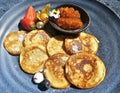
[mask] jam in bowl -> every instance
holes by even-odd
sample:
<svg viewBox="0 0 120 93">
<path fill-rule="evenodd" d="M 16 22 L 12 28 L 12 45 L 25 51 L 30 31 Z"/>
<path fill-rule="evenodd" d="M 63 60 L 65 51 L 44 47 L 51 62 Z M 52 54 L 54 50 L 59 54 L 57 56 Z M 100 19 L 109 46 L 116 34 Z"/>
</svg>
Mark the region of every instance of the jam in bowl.
<svg viewBox="0 0 120 93">
<path fill-rule="evenodd" d="M 51 11 L 50 10 L 49 17 L 49 21 L 52 27 L 61 32 L 67 33 L 71 33 L 75 34 L 86 30 L 88 27 L 90 22 L 90 18 L 87 12 L 82 8 L 76 5 L 72 4 L 62 4 L 64 5 L 60 5 L 56 7 L 56 8 Z"/>
</svg>

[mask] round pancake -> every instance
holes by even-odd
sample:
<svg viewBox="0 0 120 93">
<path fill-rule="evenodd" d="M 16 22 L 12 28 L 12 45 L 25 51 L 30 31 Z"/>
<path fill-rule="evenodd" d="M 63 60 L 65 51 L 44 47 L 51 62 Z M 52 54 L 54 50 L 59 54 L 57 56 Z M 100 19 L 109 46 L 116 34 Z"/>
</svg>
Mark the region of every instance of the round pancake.
<svg viewBox="0 0 120 93">
<path fill-rule="evenodd" d="M 91 88 L 96 86 L 102 82 L 105 76 L 106 69 L 104 64 L 100 58 L 93 54 L 89 54 L 84 52 L 82 53 L 78 53 L 74 55 L 71 56 L 66 63 L 65 67 L 66 71 L 66 76 L 69 81 L 70 82 L 74 85 L 79 88 Z"/>
<path fill-rule="evenodd" d="M 3 43 L 5 48 L 10 54 L 15 55 L 19 55 L 20 54 L 23 47 L 23 41 L 25 37 L 26 33 L 25 31 L 12 31 L 14 32 L 10 32 L 5 38 Z"/>
<path fill-rule="evenodd" d="M 79 37 L 82 43 L 82 50 L 88 53 L 96 54 L 98 50 L 99 41 L 98 41 L 96 37 L 90 34 L 83 32 L 82 31 L 79 35 Z"/>
<path fill-rule="evenodd" d="M 35 74 L 37 72 L 41 69 L 43 69 L 44 64 L 48 57 L 47 53 L 38 46 L 40 45 L 34 44 L 30 45 L 32 46 L 26 46 L 22 51 L 20 55 L 20 65 L 23 71 L 24 71 L 31 74 Z"/>
<path fill-rule="evenodd" d="M 83 32 L 82 32 L 78 35 L 80 36 L 73 36 L 65 38 L 64 44 L 65 50 L 68 54 L 73 55 L 71 54 L 75 54 L 79 52 L 84 52 L 82 51 L 86 52 L 96 54 L 96 53 L 98 50 L 98 43 L 99 43 L 96 37 L 90 34 Z"/>
<path fill-rule="evenodd" d="M 64 73 L 64 67 L 67 60 L 69 56 L 65 54 L 61 53 L 56 53 L 58 54 L 55 54 L 49 57 L 48 59 L 45 63 L 44 70 L 44 74 L 46 78 L 46 79 L 50 81 L 50 85 L 55 88 L 66 88 L 70 86 L 70 84 L 67 80 Z"/>
<path fill-rule="evenodd" d="M 26 35 L 24 42 L 24 46 L 28 46 L 32 44 L 36 44 L 34 43 L 40 44 L 42 49 L 45 50 L 46 50 L 46 47 L 48 42 L 50 38 L 48 34 L 43 30 L 34 30 L 30 32 Z M 43 47 L 42 48 L 42 46 L 43 46 Z"/>
<path fill-rule="evenodd" d="M 47 51 L 50 56 L 54 55 L 52 54 L 61 53 L 65 53 L 66 55 L 66 52 L 64 50 L 63 44 L 65 37 L 66 36 L 59 35 L 58 36 L 52 37 L 49 41 L 47 45 Z"/>
<path fill-rule="evenodd" d="M 68 54 L 73 55 L 71 54 L 75 54 L 81 51 L 82 51 L 82 44 L 78 36 L 76 37 L 70 36 L 72 37 L 69 37 L 65 38 L 64 43 L 65 50 Z"/>
</svg>

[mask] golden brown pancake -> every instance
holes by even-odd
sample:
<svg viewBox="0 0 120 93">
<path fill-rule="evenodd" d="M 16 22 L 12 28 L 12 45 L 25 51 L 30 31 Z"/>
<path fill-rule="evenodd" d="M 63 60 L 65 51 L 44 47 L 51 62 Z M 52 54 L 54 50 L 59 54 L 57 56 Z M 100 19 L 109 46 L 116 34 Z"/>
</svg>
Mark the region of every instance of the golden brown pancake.
<svg viewBox="0 0 120 93">
<path fill-rule="evenodd" d="M 74 54 L 78 53 L 78 52 L 82 51 L 82 44 L 78 36 L 76 37 L 70 36 L 72 37 L 66 37 L 64 43 L 65 50 L 67 53 L 71 55 Z"/>
<path fill-rule="evenodd" d="M 11 54 L 16 55 L 20 54 L 23 47 L 23 41 L 25 37 L 26 33 L 25 31 L 15 31 L 11 32 L 5 37 L 4 42 L 4 46 L 7 51 Z"/>
<path fill-rule="evenodd" d="M 50 81 L 50 85 L 55 88 L 66 88 L 70 86 L 70 84 L 65 77 L 64 71 L 64 67 L 67 60 L 69 56 L 65 54 L 61 53 L 56 53 L 58 54 L 55 54 L 49 57 L 45 64 L 44 72 L 46 79 L 48 79 Z"/>
<path fill-rule="evenodd" d="M 89 54 L 84 52 L 82 53 L 78 53 L 74 55 L 70 56 L 70 57 L 66 63 L 66 67 L 65 65 L 66 71 L 66 76 L 69 81 L 70 82 L 74 85 L 79 88 L 91 88 L 96 86 L 102 82 L 105 76 L 106 69 L 104 64 L 102 60 L 100 58 L 93 54 Z"/>
<path fill-rule="evenodd" d="M 26 35 L 24 42 L 24 46 L 28 46 L 32 44 L 36 44 L 36 43 L 41 45 L 41 48 L 44 50 L 46 50 L 46 47 L 48 42 L 50 38 L 48 34 L 43 30 L 34 30 L 30 32 Z"/>
<path fill-rule="evenodd" d="M 88 53 L 96 54 L 98 50 L 98 46 L 99 42 L 96 37 L 90 34 L 83 32 L 81 32 L 79 36 L 80 39 L 82 43 L 82 50 Z"/>
<path fill-rule="evenodd" d="M 85 52 L 89 53 L 96 54 L 96 53 L 98 50 L 98 41 L 96 37 L 90 34 L 83 32 L 82 32 L 78 35 L 80 36 L 75 36 L 77 37 L 73 36 L 65 38 L 64 44 L 65 50 L 68 54 L 73 55 L 71 54 L 75 54 L 79 52 Z"/>
<path fill-rule="evenodd" d="M 59 35 L 58 36 L 52 37 L 49 41 L 47 45 L 47 51 L 50 56 L 54 55 L 52 54 L 61 53 L 65 53 L 66 55 L 66 52 L 64 50 L 63 44 L 65 37 L 66 36 Z"/>
<path fill-rule="evenodd" d="M 33 44 L 30 46 L 26 46 L 22 51 L 20 55 L 20 65 L 23 70 L 24 71 L 31 74 L 35 74 L 37 72 L 41 69 L 43 69 L 44 64 L 48 57 L 48 56 L 45 51 L 40 48 L 39 45 Z"/>
</svg>

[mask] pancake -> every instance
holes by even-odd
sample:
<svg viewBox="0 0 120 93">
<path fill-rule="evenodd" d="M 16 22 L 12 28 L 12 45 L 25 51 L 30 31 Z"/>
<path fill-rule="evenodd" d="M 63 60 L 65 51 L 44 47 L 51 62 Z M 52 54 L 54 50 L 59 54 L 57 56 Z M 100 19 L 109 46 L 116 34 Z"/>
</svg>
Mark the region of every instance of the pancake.
<svg viewBox="0 0 120 93">
<path fill-rule="evenodd" d="M 91 88 L 96 86 L 100 84 L 103 80 L 105 76 L 106 69 L 104 64 L 102 60 L 100 58 L 93 54 L 89 54 L 84 52 L 82 53 L 78 53 L 69 57 L 68 61 L 66 63 L 65 68 L 66 76 L 69 82 L 70 82 L 75 86 L 79 88 Z"/>
<path fill-rule="evenodd" d="M 49 41 L 47 45 L 47 51 L 50 56 L 54 55 L 52 54 L 61 53 L 65 53 L 66 54 L 66 52 L 64 50 L 63 44 L 64 42 L 65 36 L 61 35 L 57 35 L 59 36 L 52 37 Z"/>
<path fill-rule="evenodd" d="M 5 48 L 10 54 L 15 55 L 19 55 L 20 54 L 23 47 L 23 41 L 26 35 L 26 32 L 24 31 L 13 31 L 9 33 L 5 38 L 3 43 Z"/>
<path fill-rule="evenodd" d="M 98 50 L 99 42 L 96 37 L 90 34 L 83 32 L 81 32 L 79 36 L 80 39 L 82 43 L 82 50 L 88 53 L 96 54 Z"/>
<path fill-rule="evenodd" d="M 82 44 L 78 36 L 76 37 L 70 36 L 72 37 L 66 37 L 64 43 L 65 51 L 70 55 L 78 53 L 78 52 L 82 51 Z"/>
<path fill-rule="evenodd" d="M 40 45 L 33 44 L 30 46 L 26 46 L 22 51 L 20 55 L 20 66 L 22 69 L 24 71 L 30 74 L 34 74 L 40 70 L 43 69 L 44 64 L 48 57 L 47 53 L 38 46 Z"/>
<path fill-rule="evenodd" d="M 44 74 L 46 78 L 46 79 L 50 81 L 50 85 L 55 88 L 66 88 L 70 86 L 70 84 L 67 80 L 64 73 L 64 67 L 67 60 L 69 56 L 65 54 L 61 53 L 56 53 L 58 54 L 55 54 L 49 57 L 45 64 L 44 73 Z"/>
<path fill-rule="evenodd" d="M 65 38 L 64 44 L 65 50 L 68 54 L 73 55 L 71 54 L 75 54 L 79 52 L 85 52 L 89 53 L 96 54 L 98 50 L 98 43 L 99 43 L 96 37 L 90 34 L 83 32 L 82 32 L 78 35 L 80 36 L 72 36 Z"/>
<path fill-rule="evenodd" d="M 36 44 L 34 43 L 40 44 L 42 49 L 45 50 L 46 50 L 46 47 L 48 42 L 50 38 L 48 34 L 43 30 L 34 30 L 30 32 L 26 35 L 24 42 L 24 46 L 28 46 L 32 44 Z"/>
</svg>

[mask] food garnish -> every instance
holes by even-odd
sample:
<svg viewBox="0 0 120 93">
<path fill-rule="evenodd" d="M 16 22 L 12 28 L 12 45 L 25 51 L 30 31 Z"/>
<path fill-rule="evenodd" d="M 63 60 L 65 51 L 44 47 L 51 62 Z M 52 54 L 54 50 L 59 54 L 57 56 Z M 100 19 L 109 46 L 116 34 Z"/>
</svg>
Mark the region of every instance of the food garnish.
<svg viewBox="0 0 120 93">
<path fill-rule="evenodd" d="M 38 84 L 42 82 L 44 79 L 43 73 L 39 72 L 35 73 L 35 75 L 33 77 L 33 79 L 34 83 Z"/>
<path fill-rule="evenodd" d="M 53 10 L 49 12 L 49 20 L 51 20 L 55 22 L 55 20 L 59 18 L 60 16 L 60 11 L 57 9 L 53 9 Z"/>
<path fill-rule="evenodd" d="M 34 23 L 36 20 L 36 13 L 35 9 L 31 6 L 29 6 L 26 11 L 24 19 L 25 18 L 27 18 L 33 21 Z"/>
<path fill-rule="evenodd" d="M 48 21 L 48 16 L 50 9 L 50 4 L 47 4 L 47 5 L 43 7 L 41 11 L 39 10 L 37 13 L 37 19 L 40 21 Z"/>
<path fill-rule="evenodd" d="M 44 81 L 38 84 L 38 88 L 43 91 L 44 91 L 50 88 L 50 83 L 46 78 Z"/>
<path fill-rule="evenodd" d="M 36 27 L 39 29 L 44 27 L 45 23 L 41 21 L 40 21 L 36 23 Z"/>
<path fill-rule="evenodd" d="M 36 26 L 35 27 L 36 18 L 36 14 L 35 9 L 31 6 L 29 6 L 26 11 L 24 18 L 23 17 L 20 21 L 20 23 L 24 29 L 28 31 L 33 30 L 34 30 Z"/>
<path fill-rule="evenodd" d="M 28 18 L 24 18 L 20 20 L 21 25 L 25 28 L 24 29 L 28 31 L 36 29 L 36 27 L 35 22 L 31 20 Z"/>
<path fill-rule="evenodd" d="M 44 26 L 47 22 L 49 20 L 48 16 L 50 9 L 50 4 L 47 4 L 47 5 L 43 7 L 41 11 L 40 10 L 37 12 L 37 16 L 38 22 L 36 23 L 37 25 L 38 30 L 39 29 L 44 27 Z"/>
<path fill-rule="evenodd" d="M 20 21 L 20 23 L 25 30 L 29 31 L 34 30 L 38 28 L 39 29 L 43 28 L 44 26 L 47 22 L 49 18 L 48 17 L 50 6 L 50 4 L 47 4 L 47 5 L 43 7 L 41 11 L 40 10 L 36 12 L 34 8 L 32 7 L 34 6 L 29 6 L 26 11 L 25 14 L 25 15 Z"/>
</svg>

